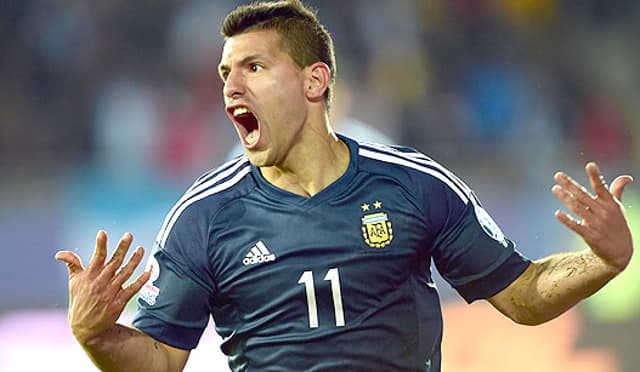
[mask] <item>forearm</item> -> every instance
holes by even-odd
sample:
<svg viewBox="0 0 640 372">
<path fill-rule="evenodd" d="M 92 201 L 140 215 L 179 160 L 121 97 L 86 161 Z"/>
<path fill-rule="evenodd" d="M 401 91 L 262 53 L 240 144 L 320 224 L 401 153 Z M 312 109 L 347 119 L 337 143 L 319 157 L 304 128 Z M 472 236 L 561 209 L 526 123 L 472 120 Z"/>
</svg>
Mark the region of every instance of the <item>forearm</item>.
<svg viewBox="0 0 640 372">
<path fill-rule="evenodd" d="M 618 274 L 618 270 L 604 261 L 590 250 L 572 252 L 555 255 L 533 262 L 525 272 L 501 293 L 493 297 L 490 302 L 501 311 L 518 323 L 533 325 L 539 324 L 555 318 L 582 300 L 592 295 Z"/>
<path fill-rule="evenodd" d="M 181 370 L 183 366 L 171 365 L 170 352 L 165 345 L 136 329 L 120 324 L 116 324 L 101 335 L 85 342 L 80 342 L 82 346 L 98 368 L 103 371 L 174 371 Z"/>
</svg>

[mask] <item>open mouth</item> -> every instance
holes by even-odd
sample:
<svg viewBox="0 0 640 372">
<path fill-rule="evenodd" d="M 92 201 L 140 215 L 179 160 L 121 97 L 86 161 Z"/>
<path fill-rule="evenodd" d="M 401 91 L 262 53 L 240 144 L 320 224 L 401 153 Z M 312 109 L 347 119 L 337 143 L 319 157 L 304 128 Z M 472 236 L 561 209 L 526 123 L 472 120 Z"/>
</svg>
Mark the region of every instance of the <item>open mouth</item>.
<svg viewBox="0 0 640 372">
<path fill-rule="evenodd" d="M 251 146 L 255 145 L 259 138 L 259 127 L 258 120 L 254 114 L 246 107 L 242 106 L 238 106 L 229 110 L 239 132 L 246 145 Z"/>
</svg>

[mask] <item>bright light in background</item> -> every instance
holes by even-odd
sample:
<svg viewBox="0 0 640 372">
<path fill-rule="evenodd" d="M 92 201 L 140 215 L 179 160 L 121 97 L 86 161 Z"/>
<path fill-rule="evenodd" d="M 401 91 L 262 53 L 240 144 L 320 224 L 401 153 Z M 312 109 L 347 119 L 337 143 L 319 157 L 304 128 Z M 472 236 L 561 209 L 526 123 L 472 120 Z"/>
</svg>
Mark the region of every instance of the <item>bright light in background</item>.
<svg viewBox="0 0 640 372">
<path fill-rule="evenodd" d="M 73 337 L 68 326 L 66 310 L 39 310 L 10 313 L 0 317 L 0 371 L 9 372 L 41 371 L 84 372 L 97 370 L 88 357 Z M 185 370 L 194 372 L 205 371 L 216 371 L 229 370 L 226 358 L 219 349 L 220 339 L 215 333 L 211 323 L 197 348 L 192 352 Z M 134 312 L 127 312 L 119 320 L 124 324 L 130 324 Z"/>
<path fill-rule="evenodd" d="M 578 310 L 573 310 L 545 325 L 534 327 L 520 326 L 505 318 L 486 303 L 478 303 L 470 306 L 459 302 L 451 302 L 444 305 L 445 332 L 443 346 L 443 371 L 468 372 L 500 372 L 504 371 L 537 372 L 620 372 L 617 354 L 606 346 L 584 347 L 577 345 L 583 329 Z M 0 319 L 0 370 L 4 372 L 45 371 L 82 372 L 97 370 L 72 336 L 67 324 L 66 312 L 57 310 L 28 312 L 7 315 Z M 228 370 L 226 358 L 219 349 L 220 340 L 210 323 L 198 347 L 192 351 L 185 370 L 193 372 Z M 128 311 L 120 320 L 125 324 L 130 324 L 133 313 Z"/>
</svg>

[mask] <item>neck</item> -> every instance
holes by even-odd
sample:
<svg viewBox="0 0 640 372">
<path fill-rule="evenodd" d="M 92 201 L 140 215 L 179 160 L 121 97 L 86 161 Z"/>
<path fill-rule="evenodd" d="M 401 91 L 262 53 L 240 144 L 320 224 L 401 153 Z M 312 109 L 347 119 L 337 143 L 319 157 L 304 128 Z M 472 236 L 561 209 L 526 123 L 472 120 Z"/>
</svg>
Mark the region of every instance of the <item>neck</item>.
<svg viewBox="0 0 640 372">
<path fill-rule="evenodd" d="M 307 197 L 313 196 L 334 182 L 345 173 L 350 161 L 350 156 L 348 146 L 336 136 L 328 124 L 326 127 L 318 131 L 303 131 L 300 139 L 287 155 L 287 159 L 279 165 L 260 168 L 263 177 L 269 182 L 277 187 L 293 193 Z"/>
</svg>

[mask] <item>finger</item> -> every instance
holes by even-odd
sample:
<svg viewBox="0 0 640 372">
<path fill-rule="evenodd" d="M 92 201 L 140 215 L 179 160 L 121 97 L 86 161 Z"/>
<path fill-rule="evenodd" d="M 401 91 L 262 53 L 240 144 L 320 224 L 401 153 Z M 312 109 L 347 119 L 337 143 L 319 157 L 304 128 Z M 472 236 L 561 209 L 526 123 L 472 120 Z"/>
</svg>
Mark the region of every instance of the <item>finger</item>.
<svg viewBox="0 0 640 372">
<path fill-rule="evenodd" d="M 590 162 L 585 165 L 585 170 L 589 178 L 592 189 L 597 196 L 604 198 L 611 198 L 611 195 L 608 189 L 606 182 L 599 169 L 598 165 L 594 162 Z"/>
<path fill-rule="evenodd" d="M 141 274 L 138 278 L 121 291 L 120 297 L 125 304 L 137 293 L 138 293 L 144 284 L 147 283 L 151 275 L 151 270 L 147 270 Z"/>
<path fill-rule="evenodd" d="M 586 188 L 564 173 L 562 172 L 557 172 L 554 176 L 554 180 L 567 192 L 570 197 L 580 204 L 582 204 L 587 210 L 591 210 L 594 205 L 594 201 L 593 196 Z"/>
<path fill-rule="evenodd" d="M 581 220 L 576 219 L 561 210 L 557 210 L 555 213 L 556 218 L 567 227 L 575 232 L 581 236 L 585 236 L 587 229 Z"/>
<path fill-rule="evenodd" d="M 559 185 L 555 185 L 552 187 L 552 191 L 557 198 L 573 213 L 578 216 L 584 219 L 588 217 L 594 210 L 590 207 L 582 203 L 571 193 Z"/>
<path fill-rule="evenodd" d="M 628 175 L 624 175 L 616 178 L 612 183 L 610 189 L 611 194 L 618 200 L 622 200 L 622 195 L 624 190 L 627 185 L 634 181 L 633 177 Z"/>
<path fill-rule="evenodd" d="M 92 273 L 100 270 L 103 268 L 107 253 L 107 235 L 105 231 L 99 230 L 96 236 L 96 241 L 94 250 L 93 255 L 87 267 L 87 270 Z"/>
<path fill-rule="evenodd" d="M 123 285 L 131 276 L 135 270 L 138 266 L 144 254 L 144 249 L 141 247 L 137 247 L 133 254 L 125 266 L 123 266 L 113 279 L 113 285 L 119 287 Z"/>
<path fill-rule="evenodd" d="M 121 238 L 115 251 L 110 259 L 107 263 L 104 270 L 101 275 L 102 278 L 111 278 L 120 267 L 132 242 L 133 238 L 132 234 L 127 232 Z"/>
<path fill-rule="evenodd" d="M 73 252 L 69 251 L 60 251 L 55 254 L 55 259 L 66 263 L 68 270 L 69 278 L 70 278 L 85 270 L 82 264 L 79 256 Z"/>
</svg>

